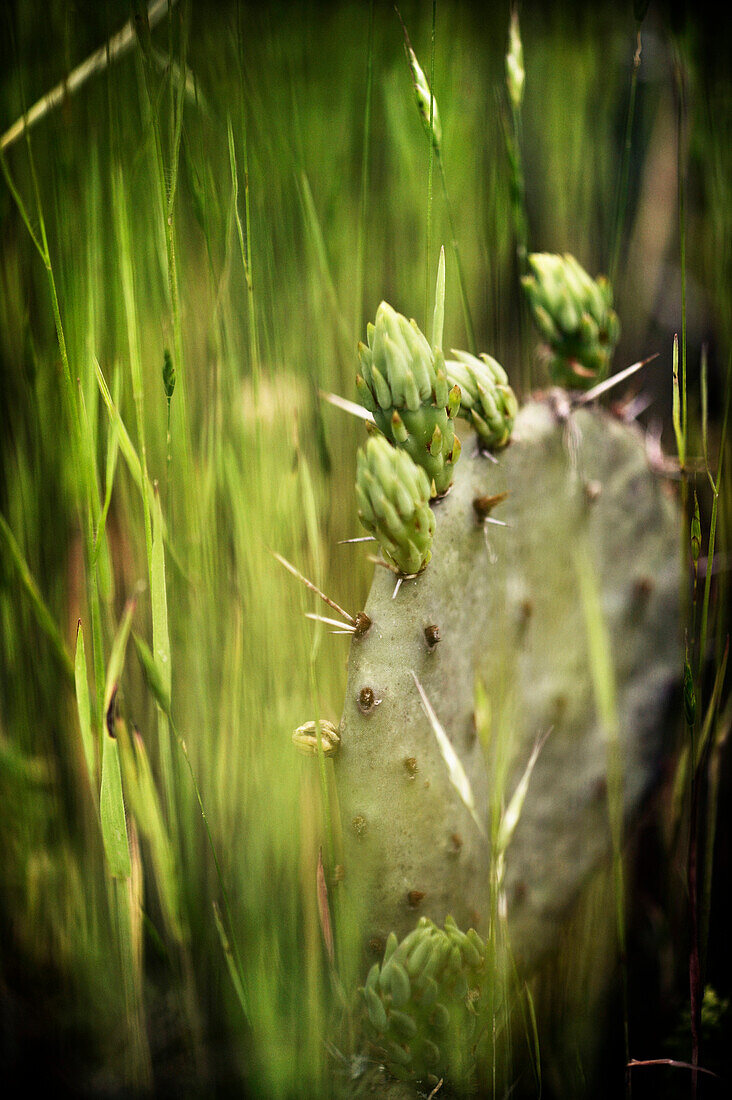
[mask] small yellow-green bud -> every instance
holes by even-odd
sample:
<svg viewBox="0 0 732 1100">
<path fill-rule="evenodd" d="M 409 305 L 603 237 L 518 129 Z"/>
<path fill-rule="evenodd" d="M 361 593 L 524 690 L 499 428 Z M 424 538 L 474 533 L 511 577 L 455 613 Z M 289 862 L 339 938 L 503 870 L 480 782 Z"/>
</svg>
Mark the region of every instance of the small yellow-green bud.
<svg viewBox="0 0 732 1100">
<path fill-rule="evenodd" d="M 311 721 L 307 722 L 297 728 L 292 735 L 293 744 L 302 752 L 307 755 L 318 755 L 318 724 L 320 729 L 320 742 L 324 755 L 332 756 L 337 752 L 340 746 L 340 737 L 337 727 L 329 721 L 322 720 L 318 723 Z"/>
</svg>

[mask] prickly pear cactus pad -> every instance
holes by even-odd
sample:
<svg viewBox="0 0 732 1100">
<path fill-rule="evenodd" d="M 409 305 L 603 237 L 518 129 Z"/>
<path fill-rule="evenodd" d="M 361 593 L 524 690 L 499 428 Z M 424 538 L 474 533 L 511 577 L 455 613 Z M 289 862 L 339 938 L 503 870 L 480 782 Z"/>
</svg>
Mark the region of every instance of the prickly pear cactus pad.
<svg viewBox="0 0 732 1100">
<path fill-rule="evenodd" d="M 681 660 L 677 623 L 680 584 L 677 516 L 663 484 L 649 469 L 640 432 L 597 408 L 570 409 L 566 393 L 555 391 L 519 410 L 511 442 L 494 465 L 481 451 L 475 436 L 467 439 L 451 491 L 436 504 L 432 559 L 420 577 L 404 581 L 394 598 L 395 577 L 377 568 L 366 607 L 372 629 L 351 643 L 340 751 L 335 763 L 345 837 L 345 888 L 361 906 L 362 945 L 408 935 L 421 915 L 441 924 L 450 913 L 461 928 L 487 933 L 492 813 L 509 803 L 540 735 L 546 735 L 505 860 L 504 889 L 511 946 L 518 960 L 530 968 L 555 942 L 559 925 L 588 876 L 610 849 L 607 789 L 608 734 L 599 719 L 590 666 L 586 612 L 580 580 L 579 559 L 590 563 L 608 636 L 616 697 L 626 818 L 635 814 L 654 780 L 662 750 L 664 705 Z M 447 736 L 473 791 L 475 815 L 456 789 L 418 691 L 417 680 Z"/>
</svg>

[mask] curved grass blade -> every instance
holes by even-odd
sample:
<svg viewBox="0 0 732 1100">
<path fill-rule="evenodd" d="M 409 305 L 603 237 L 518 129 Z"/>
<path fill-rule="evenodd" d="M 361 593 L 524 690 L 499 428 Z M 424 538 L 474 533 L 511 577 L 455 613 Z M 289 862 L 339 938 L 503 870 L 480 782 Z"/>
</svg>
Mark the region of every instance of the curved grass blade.
<svg viewBox="0 0 732 1100">
<path fill-rule="evenodd" d="M 93 734 L 91 720 L 91 710 L 84 641 L 81 619 L 78 621 L 74 672 L 77 706 L 83 751 L 92 790 L 96 790 L 96 765 Z"/>
</svg>

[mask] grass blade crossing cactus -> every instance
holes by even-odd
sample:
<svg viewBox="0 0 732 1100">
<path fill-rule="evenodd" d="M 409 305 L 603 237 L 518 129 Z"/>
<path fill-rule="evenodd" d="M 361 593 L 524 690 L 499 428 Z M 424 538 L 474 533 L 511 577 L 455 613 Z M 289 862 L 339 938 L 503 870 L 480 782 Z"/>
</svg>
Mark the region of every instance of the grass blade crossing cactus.
<svg viewBox="0 0 732 1100">
<path fill-rule="evenodd" d="M 429 504 L 430 486 L 424 469 L 414 463 L 407 452 L 391 446 L 383 435 L 374 433 L 358 456 L 356 491 L 361 522 L 368 531 L 375 535 L 387 559 L 404 575 L 418 574 L 430 560 L 435 519 Z"/>
<path fill-rule="evenodd" d="M 454 359 L 446 360 L 446 371 L 449 385 L 458 385 L 461 393 L 460 415 L 469 421 L 479 437 L 481 445 L 489 449 L 495 449 L 505 446 L 509 441 L 518 406 L 514 392 L 508 383 L 508 377 L 502 366 L 489 355 L 482 353 L 479 358 L 467 352 L 453 350 Z"/>
<path fill-rule="evenodd" d="M 414 321 L 410 321 L 383 301 L 377 311 L 375 323 L 367 326 L 368 345 L 359 344 L 361 372 L 357 377 L 357 389 L 361 401 L 373 414 L 377 427 L 394 445 L 404 449 L 427 474 L 432 496 L 443 494 L 451 485 L 455 464 L 460 456 L 460 442 L 454 432 L 454 420 L 460 405 L 460 388 L 449 388 L 442 351 L 433 349 Z"/>
<path fill-rule="evenodd" d="M 587 389 L 606 378 L 620 331 L 618 318 L 612 307 L 612 287 L 603 275 L 593 280 L 573 256 L 536 253 L 528 257 L 532 273 L 521 278 L 535 322 L 546 343 L 550 375 L 555 383 L 570 388 Z"/>
</svg>

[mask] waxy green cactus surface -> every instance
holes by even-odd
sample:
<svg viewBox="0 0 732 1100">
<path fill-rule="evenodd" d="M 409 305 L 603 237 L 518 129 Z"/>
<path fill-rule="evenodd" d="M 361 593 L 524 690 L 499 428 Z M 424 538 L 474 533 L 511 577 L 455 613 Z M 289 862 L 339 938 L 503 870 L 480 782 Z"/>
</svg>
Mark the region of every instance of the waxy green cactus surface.
<svg viewBox="0 0 732 1100">
<path fill-rule="evenodd" d="M 512 947 L 519 964 L 531 968 L 556 942 L 559 927 L 588 877 L 609 852 L 608 797 L 608 731 L 600 720 L 589 656 L 587 617 L 580 581 L 581 563 L 589 563 L 610 645 L 609 657 L 617 710 L 626 816 L 636 814 L 656 776 L 663 747 L 663 716 L 668 690 L 682 664 L 678 626 L 679 564 L 677 512 L 664 484 L 648 466 L 641 432 L 597 408 L 569 409 L 566 393 L 555 391 L 519 410 L 511 443 L 493 464 L 481 453 L 476 437 L 468 437 L 450 494 L 432 505 L 436 522 L 430 564 L 418 578 L 404 581 L 394 599 L 394 575 L 377 569 L 365 610 L 372 622 L 369 632 L 351 643 L 340 752 L 335 762 L 345 839 L 344 887 L 360 911 L 362 945 L 408 935 L 422 914 L 440 925 L 450 913 L 460 927 L 486 935 L 488 924 L 492 809 L 508 805 L 539 736 L 547 732 L 505 860 L 504 892 Z M 456 789 L 417 691 L 417 677 L 469 780 L 482 830 Z M 367 694 L 375 706 L 358 705 Z"/>
</svg>

